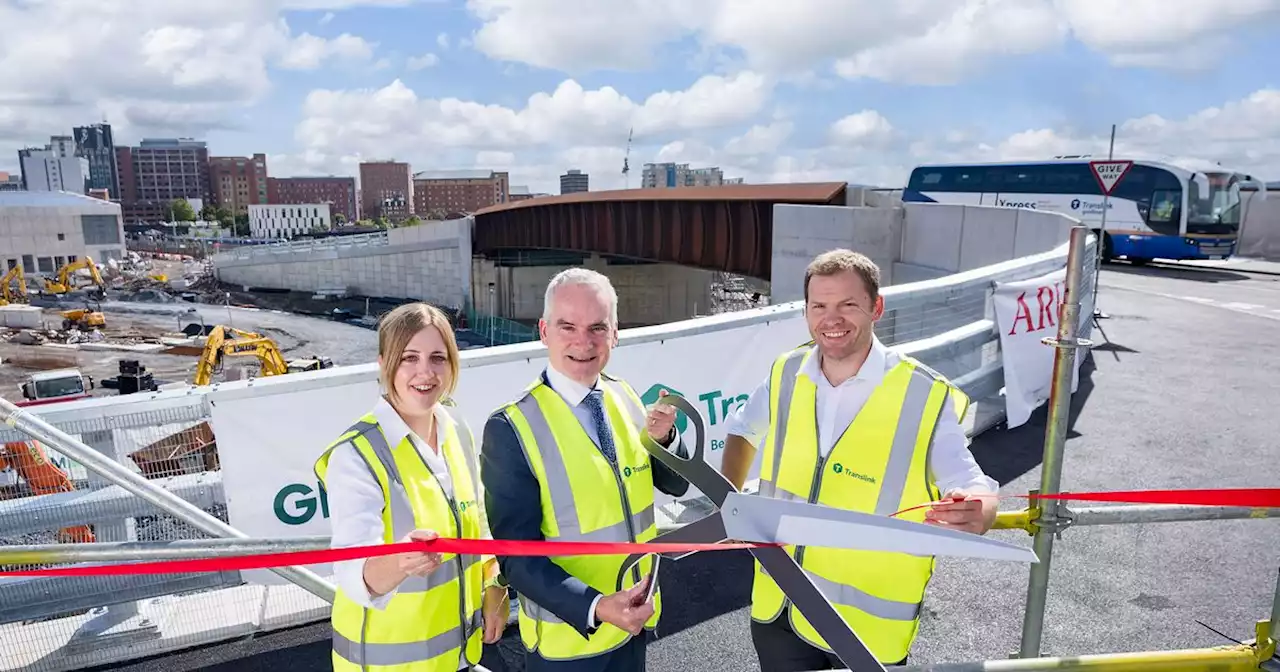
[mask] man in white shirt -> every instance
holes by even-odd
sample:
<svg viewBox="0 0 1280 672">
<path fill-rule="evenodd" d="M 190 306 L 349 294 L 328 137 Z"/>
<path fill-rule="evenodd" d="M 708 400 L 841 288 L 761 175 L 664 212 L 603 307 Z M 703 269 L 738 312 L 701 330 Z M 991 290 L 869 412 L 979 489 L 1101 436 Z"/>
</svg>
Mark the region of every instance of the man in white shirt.
<svg viewBox="0 0 1280 672">
<path fill-rule="evenodd" d="M 929 501 L 921 482 L 926 480 L 949 502 L 932 506 L 922 517 L 925 522 L 984 535 L 993 525 L 997 508 L 995 498 L 969 496 L 998 493 L 998 484 L 981 470 L 968 449 L 966 436 L 954 409 L 954 398 L 964 396 L 938 376 L 881 344 L 872 330 L 885 309 L 879 290 L 879 269 L 866 256 L 847 250 L 833 250 L 817 257 L 805 273 L 805 313 L 813 344 L 779 359 L 762 384 L 727 418 L 722 473 L 740 490 L 761 446 L 770 464 L 761 464 L 763 495 L 817 500 L 820 487 L 824 504 L 843 500 L 850 508 L 887 515 L 894 514 L 901 499 L 919 493 L 923 504 Z M 840 668 L 839 659 L 814 642 L 816 634 L 800 637 L 780 605 L 775 610 L 773 592 L 761 593 L 758 576 L 753 598 L 752 633 L 764 672 Z M 906 649 L 914 638 L 914 630 L 896 630 L 891 615 L 878 622 L 889 624 L 871 636 L 889 656 L 888 664 L 905 662 Z M 893 424 L 906 417 L 910 429 L 933 422 L 927 442 L 900 425 L 897 433 L 914 440 L 894 439 Z M 931 398 L 929 409 L 920 400 L 914 426 L 910 424 L 908 385 L 916 385 L 915 400 Z M 771 423 L 772 379 L 780 382 L 778 423 Z M 927 570 L 906 569 L 906 580 L 927 582 Z M 829 571 L 855 584 L 859 569 Z M 783 455 L 788 456 L 789 481 L 779 475 Z M 862 459 L 860 474 L 840 464 Z M 828 469 L 858 478 L 826 477 Z M 893 577 L 892 570 L 876 569 L 880 578 Z M 833 450 L 841 451 L 838 459 L 828 464 Z M 890 457 L 865 456 L 877 451 Z M 927 459 L 915 459 L 927 449 Z"/>
</svg>

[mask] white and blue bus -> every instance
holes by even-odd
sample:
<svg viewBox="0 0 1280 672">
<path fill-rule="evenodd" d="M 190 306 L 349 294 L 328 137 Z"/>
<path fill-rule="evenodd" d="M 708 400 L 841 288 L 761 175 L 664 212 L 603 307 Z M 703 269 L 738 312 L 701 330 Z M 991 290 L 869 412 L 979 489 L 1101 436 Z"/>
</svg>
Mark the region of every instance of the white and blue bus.
<svg viewBox="0 0 1280 672">
<path fill-rule="evenodd" d="M 1250 175 L 1221 169 L 1195 172 L 1159 162 L 1135 161 L 1110 194 L 1102 253 L 1106 261 L 1121 256 L 1137 264 L 1154 260 L 1225 259 L 1234 254 L 1241 222 L 1241 184 L 1261 184 Z M 914 169 L 903 193 L 903 201 L 1027 208 L 1064 213 L 1099 232 L 1104 201 L 1103 193 L 1086 157 L 1032 162 L 985 163 L 921 166 Z"/>
</svg>

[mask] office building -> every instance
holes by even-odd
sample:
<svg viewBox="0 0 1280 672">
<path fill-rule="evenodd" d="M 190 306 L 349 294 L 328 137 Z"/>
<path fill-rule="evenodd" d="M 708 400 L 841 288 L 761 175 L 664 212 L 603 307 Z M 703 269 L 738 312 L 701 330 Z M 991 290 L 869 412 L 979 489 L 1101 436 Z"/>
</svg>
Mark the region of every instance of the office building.
<svg viewBox="0 0 1280 672">
<path fill-rule="evenodd" d="M 390 222 L 401 222 L 414 212 L 414 186 L 409 164 L 395 161 L 362 162 L 359 167 L 360 186 L 360 208 L 363 217 L 370 219 L 381 217 Z"/>
<path fill-rule="evenodd" d="M 4 171 L 0 171 L 0 191 L 23 191 L 21 174 L 12 174 Z"/>
<path fill-rule="evenodd" d="M 264 205 L 269 203 L 268 192 L 268 172 L 265 154 L 254 154 L 251 158 L 239 157 L 210 157 L 209 162 L 209 172 L 213 203 L 226 209 L 234 215 L 247 215 L 249 205 L 254 204 Z"/>
<path fill-rule="evenodd" d="M 453 171 L 424 171 L 414 175 L 414 205 L 419 218 L 442 220 L 455 213 L 470 213 L 489 206 L 508 202 L 511 190 L 508 173 L 488 170 L 457 170 Z"/>
<path fill-rule="evenodd" d="M 120 175 L 121 199 L 125 221 L 130 224 L 170 221 L 171 215 L 171 203 L 178 199 L 212 202 L 208 150 L 205 142 L 182 138 L 178 139 L 145 139 L 136 147 L 116 147 L 117 163 Z"/>
<path fill-rule="evenodd" d="M 32 148 L 20 150 L 19 154 L 21 163 L 22 181 L 25 190 L 33 192 L 57 192 L 61 191 L 78 194 L 86 194 L 89 187 L 89 165 L 87 160 L 73 155 L 60 156 L 56 145 L 49 145 L 56 148 L 40 150 Z"/>
<path fill-rule="evenodd" d="M 355 178 L 347 177 L 324 176 L 324 177 L 267 178 L 268 203 L 275 205 L 323 203 L 329 205 L 336 224 L 340 214 L 345 223 L 353 224 L 360 219 Z"/>
<path fill-rule="evenodd" d="M 106 189 L 112 199 L 121 199 L 118 162 L 110 124 L 102 123 L 74 128 L 74 154 L 87 160 L 89 168 L 89 188 L 96 190 Z"/>
<path fill-rule="evenodd" d="M 327 231 L 332 229 L 331 211 L 328 204 L 289 205 L 253 204 L 248 206 L 249 227 L 251 236 L 255 238 L 291 238 L 300 234 Z"/>
<path fill-rule="evenodd" d="M 560 193 L 562 194 L 585 192 L 589 191 L 589 174 L 580 171 L 576 169 L 571 169 L 567 173 L 560 176 Z"/>
<path fill-rule="evenodd" d="M 112 258 L 121 259 L 125 253 L 123 221 L 120 204 L 79 194 L 51 191 L 0 192 L 0 261 L 5 271 L 21 263 L 26 274 L 40 274 L 50 278 L 65 264 L 87 255 L 100 264 Z"/>
<path fill-rule="evenodd" d="M 667 188 L 721 186 L 728 184 L 743 184 L 743 178 L 725 179 L 721 168 L 713 167 L 693 169 L 687 164 L 665 163 L 646 163 L 642 174 L 642 188 Z"/>
</svg>

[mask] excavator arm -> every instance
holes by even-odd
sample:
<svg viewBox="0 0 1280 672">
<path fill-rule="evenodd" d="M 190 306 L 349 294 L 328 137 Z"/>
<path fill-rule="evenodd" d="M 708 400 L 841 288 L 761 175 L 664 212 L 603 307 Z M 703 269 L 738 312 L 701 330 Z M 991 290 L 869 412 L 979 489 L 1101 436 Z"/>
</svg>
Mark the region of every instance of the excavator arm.
<svg viewBox="0 0 1280 672">
<path fill-rule="evenodd" d="M 26 302 L 28 291 L 22 266 L 19 264 L 10 269 L 0 280 L 0 306 L 6 305 L 17 302 Z M 14 292 L 9 287 L 16 282 L 18 291 Z"/>
<path fill-rule="evenodd" d="M 89 271 L 92 282 L 98 286 L 99 290 L 105 292 L 106 284 L 98 271 L 93 259 L 87 255 L 77 260 L 67 263 L 59 269 L 56 281 L 45 280 L 44 287 L 45 291 L 54 294 L 63 294 L 75 289 L 72 274 L 78 270 L 85 269 Z"/>
<path fill-rule="evenodd" d="M 6 442 L 0 449 L 0 470 L 11 468 L 25 481 L 34 495 L 41 495 L 64 492 L 71 492 L 75 490 L 74 483 L 66 473 L 49 459 L 48 454 L 37 441 L 23 442 Z M 95 541 L 95 537 L 90 527 L 86 525 L 78 525 L 62 528 L 58 533 L 59 543 L 91 543 Z"/>
<path fill-rule="evenodd" d="M 218 325 L 210 331 L 192 384 L 199 386 L 210 384 L 214 373 L 225 356 L 252 356 L 258 359 L 262 376 L 282 375 L 289 372 L 288 365 L 275 342 L 271 339 L 258 334 Z M 228 338 L 229 334 L 235 338 Z"/>
</svg>

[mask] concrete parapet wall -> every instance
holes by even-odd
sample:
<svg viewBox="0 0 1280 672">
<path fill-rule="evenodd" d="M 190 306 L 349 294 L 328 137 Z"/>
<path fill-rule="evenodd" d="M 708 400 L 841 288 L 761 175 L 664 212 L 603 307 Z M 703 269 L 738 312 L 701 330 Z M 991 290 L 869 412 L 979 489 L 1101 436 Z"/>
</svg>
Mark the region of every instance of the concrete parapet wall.
<svg viewBox="0 0 1280 672">
<path fill-rule="evenodd" d="M 361 295 L 419 299 L 456 308 L 462 307 L 470 291 L 471 255 L 470 219 L 442 222 L 427 222 L 416 226 L 389 230 L 384 241 L 375 244 L 343 246 L 339 240 L 329 244 L 305 244 L 271 247 L 214 256 L 214 266 L 221 281 L 245 286 L 304 291 L 344 289 Z"/>
</svg>

